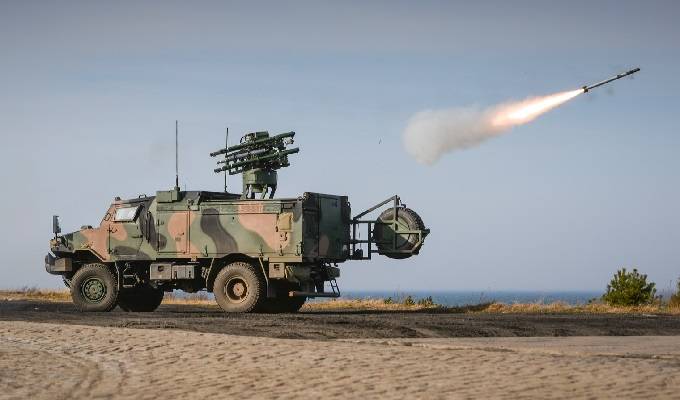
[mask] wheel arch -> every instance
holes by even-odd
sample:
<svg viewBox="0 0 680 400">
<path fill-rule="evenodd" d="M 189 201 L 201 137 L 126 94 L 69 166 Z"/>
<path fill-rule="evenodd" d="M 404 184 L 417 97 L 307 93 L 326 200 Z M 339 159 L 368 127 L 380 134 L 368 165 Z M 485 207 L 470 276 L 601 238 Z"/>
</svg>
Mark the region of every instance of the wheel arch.
<svg viewBox="0 0 680 400">
<path fill-rule="evenodd" d="M 75 251 L 70 255 L 64 257 L 70 257 L 73 262 L 73 270 L 63 275 L 70 279 L 83 267 L 90 264 L 101 264 L 105 266 L 117 277 L 118 273 L 115 263 L 105 260 L 101 259 L 97 254 L 93 252 L 88 249 L 84 249 Z"/>
<path fill-rule="evenodd" d="M 99 263 L 108 265 L 109 261 L 102 258 L 96 253 L 89 249 L 80 249 L 73 252 L 72 259 L 78 263 L 82 265 L 93 263 Z"/>
</svg>

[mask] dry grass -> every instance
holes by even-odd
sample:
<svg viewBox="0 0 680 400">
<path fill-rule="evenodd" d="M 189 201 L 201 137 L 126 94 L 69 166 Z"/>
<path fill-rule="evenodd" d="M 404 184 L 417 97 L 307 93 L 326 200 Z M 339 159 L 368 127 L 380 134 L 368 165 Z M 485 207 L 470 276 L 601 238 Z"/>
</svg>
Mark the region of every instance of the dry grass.
<svg viewBox="0 0 680 400">
<path fill-rule="evenodd" d="M 595 303 L 580 305 L 571 305 L 561 302 L 548 303 L 550 304 L 530 303 L 518 303 L 514 304 L 494 303 L 491 304 L 482 312 L 493 313 L 591 313 L 636 314 L 644 314 L 648 313 L 657 314 L 680 314 L 680 307 L 673 307 L 662 304 L 658 304 L 638 306 L 612 306 L 602 303 Z"/>
<path fill-rule="evenodd" d="M 70 290 L 66 289 L 56 290 L 50 289 L 46 290 L 33 287 L 24 287 L 24 288 L 12 290 L 0 290 L 0 300 L 8 301 L 17 300 L 38 300 L 54 302 L 71 302 Z"/>
<path fill-rule="evenodd" d="M 309 302 L 303 306 L 303 310 L 316 311 L 339 311 L 346 310 L 369 311 L 407 311 L 431 309 L 441 308 L 440 306 L 434 305 L 421 305 L 423 304 L 406 305 L 402 303 L 387 303 L 382 299 L 331 299 L 333 300 Z"/>
<path fill-rule="evenodd" d="M 442 306 L 437 304 L 425 305 L 419 304 L 387 303 L 382 299 L 335 299 L 326 301 L 306 303 L 302 310 L 317 311 L 341 311 L 346 310 L 369 311 L 415 311 L 426 310 L 456 313 L 494 313 L 498 314 L 511 313 L 544 314 L 555 313 L 574 313 L 593 314 L 600 313 L 623 314 L 667 314 L 680 315 L 680 306 L 661 304 L 625 307 L 617 307 L 599 303 L 595 303 L 580 305 L 571 305 L 563 302 L 543 303 L 516 303 L 508 304 L 495 302 L 454 307 Z"/>
<path fill-rule="evenodd" d="M 572 305 L 562 302 L 544 303 L 518 303 L 508 304 L 495 302 L 456 307 L 449 307 L 423 301 L 408 298 L 395 300 L 375 299 L 333 299 L 321 301 L 313 301 L 305 304 L 302 309 L 308 311 L 430 311 L 460 313 L 525 313 L 529 314 L 574 313 L 652 314 L 665 314 L 680 315 L 680 304 L 673 302 L 669 304 L 659 304 L 630 307 L 616 307 L 600 303 L 595 303 L 580 305 Z M 71 302 L 69 289 L 53 290 L 40 289 L 33 287 L 25 287 L 20 289 L 10 290 L 0 290 L 0 301 L 27 300 L 36 300 L 54 302 Z M 211 295 L 205 292 L 177 295 L 173 293 L 165 293 L 163 304 L 181 304 L 214 306 L 215 302 Z"/>
</svg>

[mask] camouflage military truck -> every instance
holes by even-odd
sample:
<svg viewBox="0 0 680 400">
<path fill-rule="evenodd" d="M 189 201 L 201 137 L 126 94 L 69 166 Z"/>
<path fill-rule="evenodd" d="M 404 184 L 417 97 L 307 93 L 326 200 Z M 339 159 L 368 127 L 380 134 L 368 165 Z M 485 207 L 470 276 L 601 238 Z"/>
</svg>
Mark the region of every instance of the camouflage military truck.
<svg viewBox="0 0 680 400">
<path fill-rule="evenodd" d="M 272 137 L 266 132 L 256 132 L 244 136 L 238 145 L 224 148 L 210 155 L 219 158 L 217 172 L 243 175 L 243 190 L 240 195 L 226 192 L 182 191 L 176 185 L 174 189 L 159 191 L 153 196 L 123 200 L 116 198 L 106 211 L 98 227 L 85 226 L 73 233 L 61 234 L 58 217 L 53 218 L 54 237 L 50 242 L 51 252 L 46 255 L 45 266 L 49 273 L 61 275 L 70 290 L 74 304 L 82 311 L 110 311 L 117 306 L 126 311 L 153 311 L 159 306 L 165 292 L 179 289 L 189 292 L 207 290 L 213 293 L 217 303 L 225 312 L 295 312 L 311 297 L 336 297 L 340 295 L 336 280 L 340 273 L 337 264 L 349 260 L 367 260 L 375 253 L 397 259 L 406 258 L 418 253 L 429 231 L 416 213 L 402 205 L 397 195 L 352 218 L 348 197 L 308 192 L 297 198 L 273 198 L 276 187 L 277 169 L 288 166 L 288 156 L 299 150 L 285 148 L 292 143 L 294 131 Z M 363 216 L 389 205 L 376 220 L 362 220 Z M 361 231 L 366 231 L 365 239 L 359 239 Z"/>
</svg>

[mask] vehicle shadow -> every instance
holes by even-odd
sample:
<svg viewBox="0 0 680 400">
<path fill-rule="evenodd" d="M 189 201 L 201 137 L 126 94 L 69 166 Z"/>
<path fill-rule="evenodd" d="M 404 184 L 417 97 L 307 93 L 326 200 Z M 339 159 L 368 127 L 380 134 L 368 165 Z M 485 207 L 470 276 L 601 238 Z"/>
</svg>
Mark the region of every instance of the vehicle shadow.
<svg viewBox="0 0 680 400">
<path fill-rule="evenodd" d="M 199 314 L 224 315 L 249 315 L 247 314 L 225 314 L 216 304 L 185 304 L 177 303 L 163 304 L 154 312 L 141 313 L 125 312 L 118 308 L 110 312 L 94 313 L 80 313 L 71 302 L 64 302 L 32 300 L 0 301 L 0 314 L 7 316 L 12 314 L 26 317 L 30 314 L 52 313 L 88 315 L 116 315 L 121 314 L 126 315 L 149 316 L 166 314 L 185 315 Z M 375 315 L 398 314 L 460 314 L 486 311 L 493 302 L 451 307 L 441 306 L 424 308 L 404 309 L 337 308 L 331 308 L 327 309 L 320 307 L 316 310 L 314 306 L 304 308 L 296 313 L 271 313 L 257 312 L 252 314 L 263 315 L 296 315 L 300 316 L 323 315 Z"/>
</svg>

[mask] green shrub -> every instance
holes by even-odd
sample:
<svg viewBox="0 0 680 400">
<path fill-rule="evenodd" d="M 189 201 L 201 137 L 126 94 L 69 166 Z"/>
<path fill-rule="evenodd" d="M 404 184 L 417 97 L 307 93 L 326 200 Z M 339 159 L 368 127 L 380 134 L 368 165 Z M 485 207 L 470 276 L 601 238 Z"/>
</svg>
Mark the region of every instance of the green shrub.
<svg viewBox="0 0 680 400">
<path fill-rule="evenodd" d="M 392 304 L 394 303 L 394 299 L 393 301 L 392 297 L 387 297 L 387 298 L 383 300 L 384 304 Z"/>
<path fill-rule="evenodd" d="M 408 306 L 412 306 L 416 304 L 414 300 L 411 295 L 408 295 L 403 301 L 403 305 Z"/>
<path fill-rule="evenodd" d="M 608 286 L 606 292 L 602 297 L 603 301 L 612 306 L 634 306 L 652 303 L 655 299 L 656 290 L 654 282 L 647 282 L 647 275 L 641 274 L 635 269 L 628 273 L 624 267 L 616 273 Z"/>
</svg>

